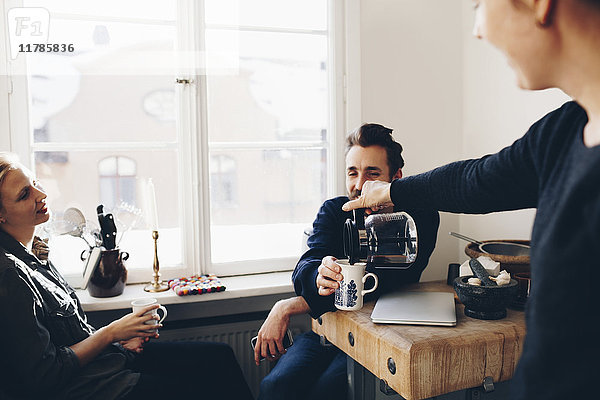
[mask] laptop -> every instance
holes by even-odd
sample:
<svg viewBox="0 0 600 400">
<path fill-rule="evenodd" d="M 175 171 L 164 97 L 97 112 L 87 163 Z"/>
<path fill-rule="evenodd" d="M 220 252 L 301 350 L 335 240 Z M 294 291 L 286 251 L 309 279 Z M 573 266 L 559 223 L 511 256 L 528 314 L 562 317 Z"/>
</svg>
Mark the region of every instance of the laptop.
<svg viewBox="0 0 600 400">
<path fill-rule="evenodd" d="M 454 299 L 454 294 L 446 292 L 427 292 L 401 291 L 386 294 L 381 296 L 374 307 L 371 316 L 372 322 L 386 324 L 402 324 L 425 325 L 456 326 L 456 315 Z"/>
</svg>

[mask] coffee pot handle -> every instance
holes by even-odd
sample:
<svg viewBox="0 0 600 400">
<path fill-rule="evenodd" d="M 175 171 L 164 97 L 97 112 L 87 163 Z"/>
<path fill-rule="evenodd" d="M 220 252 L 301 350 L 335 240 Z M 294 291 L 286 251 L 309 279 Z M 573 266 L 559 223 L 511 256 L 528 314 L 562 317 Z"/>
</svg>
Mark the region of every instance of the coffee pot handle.
<svg viewBox="0 0 600 400">
<path fill-rule="evenodd" d="M 361 208 L 353 210 L 353 218 L 355 223 L 358 230 L 364 230 L 365 228 L 365 209 Z"/>
</svg>

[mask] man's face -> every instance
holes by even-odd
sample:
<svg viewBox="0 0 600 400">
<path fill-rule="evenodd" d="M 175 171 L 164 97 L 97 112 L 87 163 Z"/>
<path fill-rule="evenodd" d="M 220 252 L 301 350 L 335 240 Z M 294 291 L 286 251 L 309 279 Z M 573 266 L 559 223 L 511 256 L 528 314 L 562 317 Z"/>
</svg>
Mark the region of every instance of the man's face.
<svg viewBox="0 0 600 400">
<path fill-rule="evenodd" d="M 379 180 L 389 182 L 393 179 L 402 177 L 400 168 L 391 178 L 387 158 L 387 154 L 385 148 L 377 145 L 365 147 L 354 145 L 348 152 L 346 156 L 346 186 L 349 198 L 354 199 L 358 197 L 365 181 L 370 181 Z"/>
</svg>

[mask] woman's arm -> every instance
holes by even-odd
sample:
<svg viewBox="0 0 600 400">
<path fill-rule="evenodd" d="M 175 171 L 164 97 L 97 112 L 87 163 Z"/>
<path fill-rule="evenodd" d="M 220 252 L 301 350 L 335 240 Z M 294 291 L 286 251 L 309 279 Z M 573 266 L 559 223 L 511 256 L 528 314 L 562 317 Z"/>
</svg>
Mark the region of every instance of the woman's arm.
<svg viewBox="0 0 600 400">
<path fill-rule="evenodd" d="M 372 208 L 393 203 L 396 209 L 429 209 L 457 213 L 480 214 L 536 207 L 538 199 L 539 178 L 536 152 L 540 152 L 539 136 L 536 131 L 537 123 L 526 135 L 508 147 L 495 154 L 476 159 L 459 161 L 445 165 L 424 173 L 395 180 L 390 184 L 383 182 L 364 182 L 360 198 L 345 203 L 343 209 L 347 211 L 358 208 Z"/>
<path fill-rule="evenodd" d="M 61 343 L 56 343 L 51 331 L 51 327 L 59 330 L 65 327 L 65 322 L 53 319 L 64 319 L 70 317 L 51 316 L 46 313 L 34 283 L 28 279 L 29 274 L 20 274 L 21 267 L 15 264 L 14 260 L 0 254 L 0 319 L 3 324 L 0 334 L 0 349 L 4 369 L 1 381 L 9 393 L 21 393 L 25 396 L 35 396 L 56 393 L 65 387 L 81 371 L 81 366 L 90 362 L 104 349 L 113 342 L 134 337 L 157 337 L 156 332 L 145 332 L 146 329 L 160 327 L 161 325 L 146 326 L 144 322 L 153 319 L 153 315 L 141 315 L 157 306 L 150 306 L 136 314 L 129 314 L 70 347 Z M 65 335 L 61 340 L 65 339 L 69 335 Z"/>
<path fill-rule="evenodd" d="M 105 348 L 112 343 L 130 339 L 134 337 L 151 338 L 158 338 L 158 332 L 155 330 L 148 330 L 149 326 L 144 322 L 154 319 L 159 319 L 159 315 L 143 315 L 147 312 L 157 308 L 160 306 L 156 304 L 147 307 L 136 313 L 130 313 L 106 326 L 98 330 L 92 335 L 80 342 L 69 347 L 78 358 L 80 365 L 85 365 L 95 358 Z M 152 329 L 163 327 L 159 324 L 157 325 L 152 325 Z"/>
</svg>

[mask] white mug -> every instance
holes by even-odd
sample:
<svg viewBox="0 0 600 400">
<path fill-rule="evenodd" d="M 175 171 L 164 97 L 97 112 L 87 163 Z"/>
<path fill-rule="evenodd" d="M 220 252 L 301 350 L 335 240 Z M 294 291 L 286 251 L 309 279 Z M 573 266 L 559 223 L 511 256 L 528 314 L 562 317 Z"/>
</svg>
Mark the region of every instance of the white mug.
<svg viewBox="0 0 600 400">
<path fill-rule="evenodd" d="M 336 262 L 341 268 L 341 273 L 343 280 L 339 282 L 340 287 L 335 290 L 335 298 L 334 303 L 336 307 L 341 310 L 360 310 L 363 306 L 363 298 L 365 294 L 373 292 L 378 287 L 378 279 L 376 275 L 372 273 L 365 274 L 366 263 L 362 262 L 355 263 L 351 265 L 348 260 L 337 260 Z M 364 284 L 368 277 L 374 278 L 374 286 L 368 290 L 364 290 Z"/>
<path fill-rule="evenodd" d="M 135 300 L 131 302 L 133 313 L 137 313 L 139 311 L 144 308 L 158 303 L 157 299 L 153 298 L 146 298 L 142 299 Z M 151 310 L 144 314 L 145 315 L 151 314 L 154 315 L 158 315 L 158 310 L 160 310 L 164 313 L 160 320 L 152 319 L 145 322 L 145 324 L 150 325 L 155 325 L 159 324 L 163 322 L 167 315 L 167 311 L 164 306 L 160 305 L 159 308 Z"/>
</svg>

